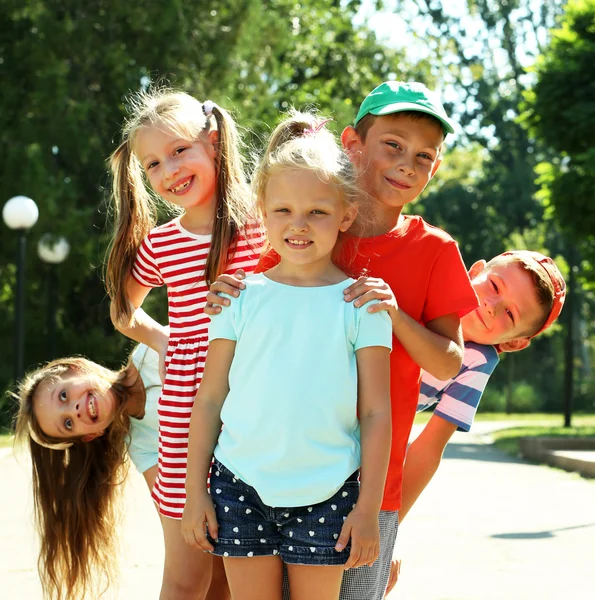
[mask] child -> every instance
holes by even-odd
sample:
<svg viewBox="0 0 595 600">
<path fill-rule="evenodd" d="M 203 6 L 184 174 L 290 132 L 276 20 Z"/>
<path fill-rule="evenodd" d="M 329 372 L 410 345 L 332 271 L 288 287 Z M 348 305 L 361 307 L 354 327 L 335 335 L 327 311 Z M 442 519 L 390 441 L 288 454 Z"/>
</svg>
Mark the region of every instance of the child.
<svg viewBox="0 0 595 600">
<path fill-rule="evenodd" d="M 27 375 L 18 388 L 19 411 L 16 423 L 16 441 L 27 440 L 33 465 L 32 475 L 37 529 L 41 539 L 38 565 L 43 588 L 49 598 L 99 597 L 114 579 L 117 536 L 113 535 L 118 523 L 120 485 L 127 472 L 127 453 L 151 491 L 157 472 L 157 404 L 161 389 L 158 353 L 141 344 L 132 353 L 126 365 L 116 373 L 82 357 L 57 359 Z M 222 562 L 214 556 L 212 578 L 207 568 L 204 573 L 210 581 L 208 600 L 222 600 L 229 598 Z M 86 407 L 91 401 L 102 418 L 92 420 Z"/>
<path fill-rule="evenodd" d="M 112 321 L 118 330 L 135 340 L 146 344 L 159 353 L 163 386 L 159 404 L 159 466 L 152 495 L 163 518 L 166 558 L 162 597 L 195 598 L 198 591 L 193 582 L 201 577 L 202 553 L 190 552 L 181 537 L 180 524 L 185 498 L 184 487 L 189 422 L 194 396 L 200 382 L 207 348 L 207 318 L 203 313 L 204 299 L 210 282 L 223 272 L 241 267 L 251 271 L 255 266 L 262 242 L 260 229 L 249 220 L 249 197 L 242 168 L 235 123 L 226 111 L 209 100 L 203 104 L 186 94 L 164 90 L 138 96 L 133 106 L 133 114 L 124 127 L 123 140 L 111 157 L 116 225 L 107 263 L 107 287 L 111 300 Z M 166 284 L 168 294 L 169 334 L 140 308 L 151 288 Z M 155 201 L 145 182 L 169 207 L 178 211 L 180 216 L 155 228 Z"/>
<path fill-rule="evenodd" d="M 455 241 L 444 232 L 425 223 L 419 216 L 401 215 L 402 207 L 416 199 L 436 172 L 441 162 L 442 145 L 446 134 L 453 132 L 453 126 L 436 95 L 419 83 L 385 82 L 368 95 L 361 106 L 353 127 L 347 127 L 342 134 L 342 143 L 359 173 L 359 181 L 367 196 L 372 227 L 361 219 L 346 235 L 338 261 L 354 274 L 366 270 L 368 275 L 385 279 L 394 337 L 391 359 L 392 448 L 380 520 L 381 549 L 379 559 L 370 567 L 365 566 L 345 572 L 341 599 L 380 600 L 384 595 L 397 533 L 405 452 L 418 400 L 421 368 L 441 379 L 453 377 L 461 368 L 463 352 L 460 317 L 477 307 L 477 300 Z M 229 277 L 211 287 L 214 292 L 236 291 L 242 283 Z M 345 289 L 347 302 L 358 295 L 359 281 Z M 226 305 L 230 301 L 213 293 L 207 297 L 212 304 Z M 210 309 L 210 314 L 220 312 L 220 307 Z"/>
<path fill-rule="evenodd" d="M 391 344 L 391 326 L 386 314 L 374 315 L 343 301 L 343 289 L 352 282 L 333 262 L 332 255 L 340 232 L 348 230 L 356 215 L 351 163 L 337 146 L 331 133 L 311 115 L 295 113 L 276 128 L 254 179 L 255 195 L 272 247 L 281 258 L 275 267 L 245 280 L 246 290 L 230 309 L 212 319 L 209 331 L 210 346 L 203 380 L 193 407 L 186 488 L 188 497 L 182 526 L 187 543 L 223 556 L 232 597 L 244 600 L 281 600 L 282 564 L 286 563 L 292 599 L 337 600 L 344 568 L 373 563 L 378 554 L 378 518 L 390 449 L 389 353 Z M 205 484 L 214 448 L 215 457 L 210 497 Z M 360 463 L 362 468 L 361 492 L 357 480 Z"/>
<path fill-rule="evenodd" d="M 498 364 L 498 352 L 516 352 L 528 347 L 532 339 L 550 327 L 558 317 L 563 307 L 566 291 L 564 279 L 552 259 L 537 252 L 523 251 L 510 251 L 497 256 L 487 263 L 483 260 L 476 262 L 469 271 L 473 286 L 480 300 L 480 307 L 464 316 L 462 322 L 465 350 L 463 366 L 458 375 L 446 381 L 439 381 L 424 372 L 417 412 L 436 405 L 434 412 L 421 434 L 412 443 L 407 452 L 403 483 L 403 501 L 400 517 L 401 522 L 439 467 L 444 449 L 455 431 L 469 431 L 482 395 L 490 376 Z M 396 581 L 392 574 L 388 592 Z M 391 570 L 396 574 L 397 565 Z"/>
</svg>

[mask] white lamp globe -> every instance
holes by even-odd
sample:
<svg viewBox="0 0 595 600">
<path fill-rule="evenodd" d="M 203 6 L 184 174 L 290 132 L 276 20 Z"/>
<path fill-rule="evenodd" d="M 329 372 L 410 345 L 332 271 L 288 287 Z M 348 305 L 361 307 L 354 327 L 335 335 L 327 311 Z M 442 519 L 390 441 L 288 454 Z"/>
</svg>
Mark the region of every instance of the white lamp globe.
<svg viewBox="0 0 595 600">
<path fill-rule="evenodd" d="M 16 196 L 7 201 L 3 208 L 2 215 L 4 221 L 7 226 L 12 229 L 29 229 L 37 222 L 39 214 L 38 208 L 33 200 L 25 196 Z"/>
<path fill-rule="evenodd" d="M 50 264 L 58 264 L 63 262 L 68 256 L 70 248 L 69 244 L 65 238 L 61 237 L 56 237 L 46 233 L 40 239 L 38 243 L 38 254 L 41 260 Z"/>
</svg>

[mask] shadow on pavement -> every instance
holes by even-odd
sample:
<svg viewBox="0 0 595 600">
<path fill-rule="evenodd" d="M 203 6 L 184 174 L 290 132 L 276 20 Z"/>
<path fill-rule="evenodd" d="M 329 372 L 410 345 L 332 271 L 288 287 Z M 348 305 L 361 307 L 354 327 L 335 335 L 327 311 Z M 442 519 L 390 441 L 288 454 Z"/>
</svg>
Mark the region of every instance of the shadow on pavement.
<svg viewBox="0 0 595 600">
<path fill-rule="evenodd" d="M 555 537 L 556 533 L 572 530 L 594 527 L 595 523 L 586 524 L 560 528 L 551 530 L 540 531 L 496 534 L 489 536 L 493 539 L 518 540 L 525 540 L 546 539 Z"/>
</svg>

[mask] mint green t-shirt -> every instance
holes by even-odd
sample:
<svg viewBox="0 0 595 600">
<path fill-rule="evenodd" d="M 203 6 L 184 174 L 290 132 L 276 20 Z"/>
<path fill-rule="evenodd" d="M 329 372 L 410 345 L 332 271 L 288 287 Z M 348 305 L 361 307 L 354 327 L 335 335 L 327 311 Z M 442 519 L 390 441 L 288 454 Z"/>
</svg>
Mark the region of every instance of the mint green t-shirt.
<svg viewBox="0 0 595 600">
<path fill-rule="evenodd" d="M 132 360 L 140 374 L 144 384 L 146 393 L 145 412 L 143 419 L 130 418 L 129 447 L 129 455 L 137 470 L 141 473 L 156 465 L 158 460 L 158 401 L 161 393 L 162 383 L 159 374 L 159 354 L 144 344 L 139 344 L 132 353 Z"/>
<path fill-rule="evenodd" d="M 338 284 L 321 287 L 297 287 L 274 282 L 261 273 L 245 279 L 246 289 L 219 314 L 210 319 L 209 341 L 220 338 L 237 341 L 229 378 L 230 389 L 221 413 L 223 426 L 214 456 L 243 481 L 254 487 L 265 504 L 275 507 L 303 506 L 323 501 L 331 497 L 360 465 L 360 434 L 357 416 L 357 375 L 356 350 L 371 346 L 392 347 L 392 323 L 386 311 L 371 314 L 344 301 L 343 292 L 354 280 L 348 279 Z"/>
</svg>

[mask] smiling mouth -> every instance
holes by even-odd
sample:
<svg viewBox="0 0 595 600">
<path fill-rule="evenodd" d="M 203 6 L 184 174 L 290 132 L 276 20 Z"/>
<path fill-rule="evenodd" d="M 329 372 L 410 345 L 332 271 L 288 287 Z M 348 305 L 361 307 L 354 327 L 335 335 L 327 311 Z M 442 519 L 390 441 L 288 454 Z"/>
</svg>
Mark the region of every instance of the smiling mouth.
<svg viewBox="0 0 595 600">
<path fill-rule="evenodd" d="M 285 241 L 289 246 L 297 248 L 305 248 L 311 245 L 313 242 L 309 240 L 300 240 L 296 239 L 286 238 Z"/>
<path fill-rule="evenodd" d="M 177 194 L 184 191 L 189 187 L 192 182 L 194 177 L 193 176 L 188 178 L 181 183 L 172 188 L 171 187 L 169 191 L 175 194 Z"/>
<path fill-rule="evenodd" d="M 385 178 L 388 183 L 393 187 L 398 188 L 396 189 L 406 190 L 410 189 L 412 186 L 401 182 L 399 181 L 388 178 Z"/>
<path fill-rule="evenodd" d="M 97 400 L 94 394 L 89 394 L 87 404 L 87 412 L 92 421 L 95 422 L 98 420 L 99 416 L 98 411 Z"/>
</svg>

